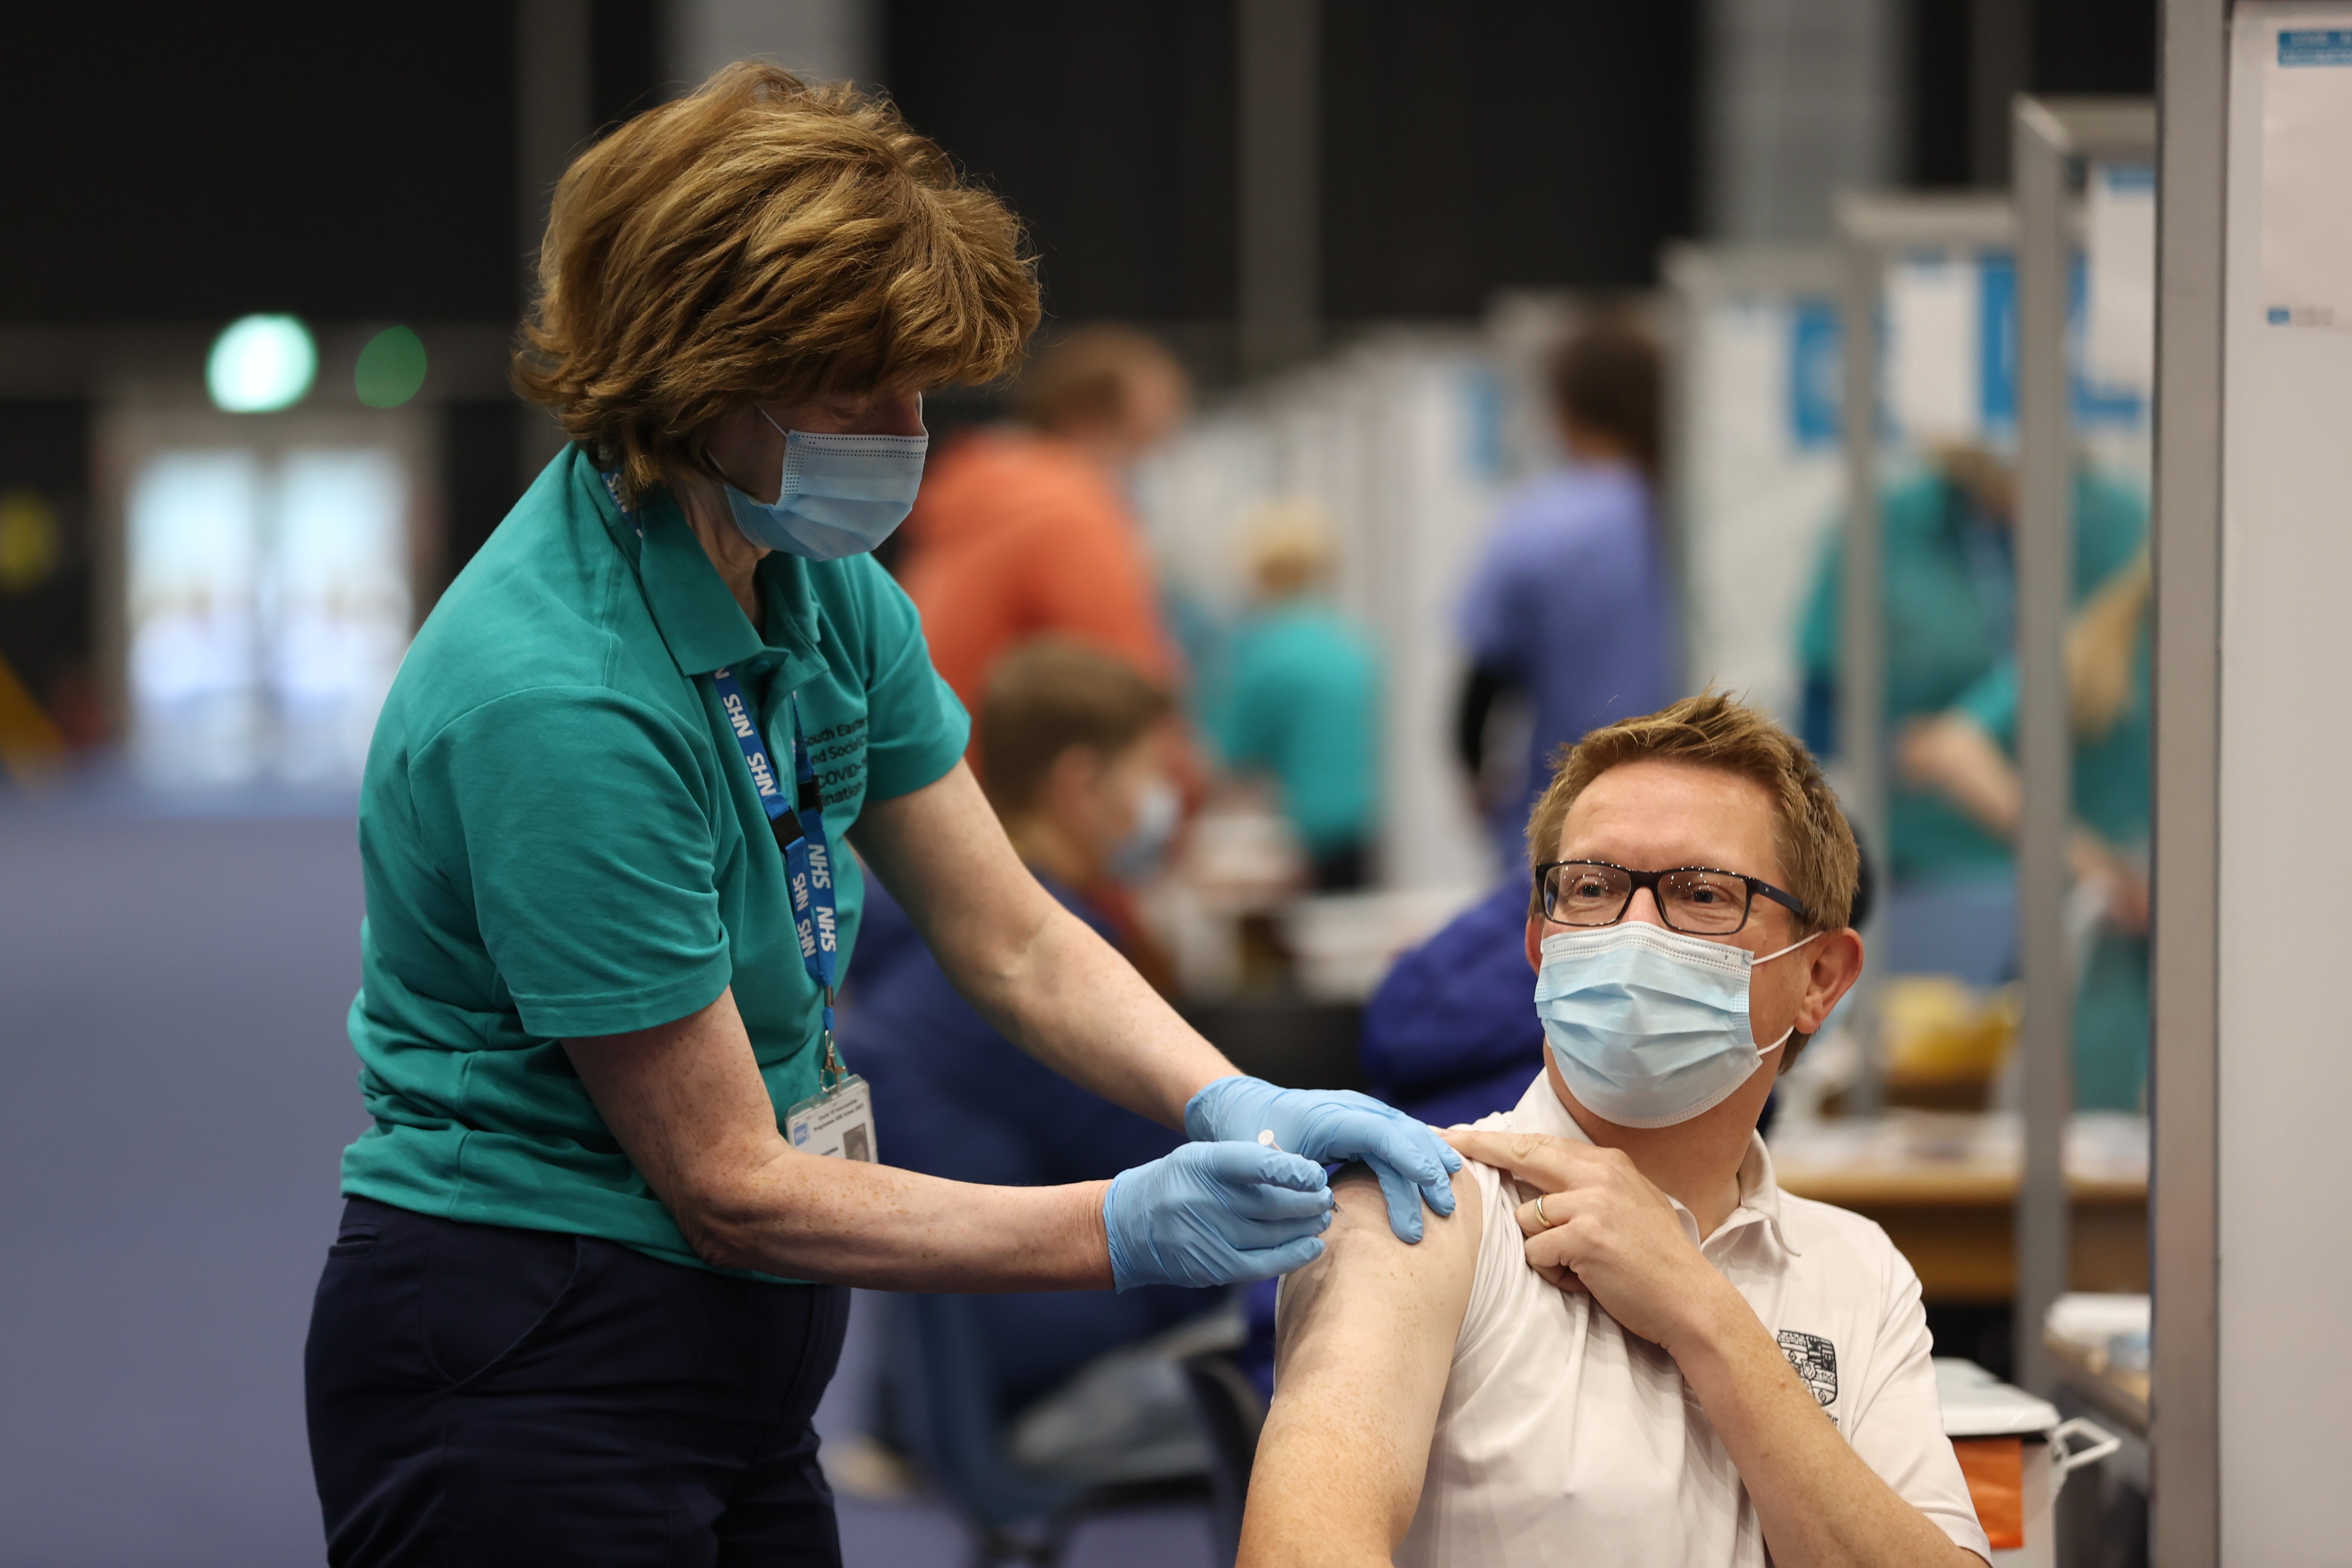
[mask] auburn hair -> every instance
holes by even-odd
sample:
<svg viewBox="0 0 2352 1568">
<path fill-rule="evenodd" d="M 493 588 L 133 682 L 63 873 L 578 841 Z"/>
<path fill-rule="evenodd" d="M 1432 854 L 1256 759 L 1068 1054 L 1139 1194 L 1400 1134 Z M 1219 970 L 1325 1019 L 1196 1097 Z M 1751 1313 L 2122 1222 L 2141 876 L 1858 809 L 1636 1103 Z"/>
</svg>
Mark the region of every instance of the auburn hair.
<svg viewBox="0 0 2352 1568">
<path fill-rule="evenodd" d="M 1679 701 L 1662 710 L 1596 729 L 1559 753 L 1554 776 L 1531 813 L 1527 837 L 1531 866 L 1555 858 L 1565 817 L 1577 797 L 1601 774 L 1616 766 L 1644 760 L 1677 761 L 1717 769 L 1757 782 L 1774 803 L 1774 845 L 1791 891 L 1809 910 L 1808 931 L 1842 929 L 1851 921 L 1859 872 L 1859 851 L 1847 817 L 1811 752 L 1769 716 L 1720 692 L 1711 690 Z M 1532 895 L 1530 916 L 1540 911 L 1540 887 Z"/>
<path fill-rule="evenodd" d="M 892 105 L 844 84 L 808 84 L 771 66 L 743 61 L 720 69 L 695 93 L 638 115 L 577 156 L 558 184 L 540 258 L 536 293 L 512 370 L 518 390 L 620 472 L 631 499 L 687 470 L 716 475 L 702 449 L 712 423 L 744 402 L 782 404 L 993 379 L 1015 363 L 1040 316 L 1036 272 L 1019 221 L 993 194 L 963 179 L 936 144 L 911 131 Z"/>
</svg>

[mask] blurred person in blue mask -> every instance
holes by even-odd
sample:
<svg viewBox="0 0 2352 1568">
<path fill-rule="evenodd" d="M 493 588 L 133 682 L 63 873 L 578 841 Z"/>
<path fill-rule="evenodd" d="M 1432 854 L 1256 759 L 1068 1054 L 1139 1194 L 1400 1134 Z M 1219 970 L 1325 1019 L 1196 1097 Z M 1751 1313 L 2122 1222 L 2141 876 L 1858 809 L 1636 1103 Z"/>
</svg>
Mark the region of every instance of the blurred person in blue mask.
<svg viewBox="0 0 2352 1568">
<path fill-rule="evenodd" d="M 2072 1043 L 2076 1108 L 2144 1112 L 2150 1024 L 2148 846 L 2152 817 L 2151 776 L 2152 710 L 2149 562 L 2143 552 L 2092 595 L 2072 618 L 2066 647 L 2073 747 L 2070 767 L 2074 824 L 2067 848 L 2068 868 L 2079 894 L 2075 906 L 2078 977 Z M 1899 773 L 1912 787 L 1931 789 L 2004 846 L 2015 842 L 2023 795 L 2014 759 L 2019 694 L 2018 666 L 2012 655 L 1975 683 L 1946 712 L 1911 723 L 1896 742 Z"/>
<path fill-rule="evenodd" d="M 969 1003 L 933 955 L 916 942 L 886 968 L 862 972 L 844 1011 L 843 1050 L 872 1087 L 877 1117 L 891 1130 L 891 1156 L 910 1169 L 954 1181 L 1030 1187 L 1097 1180 L 1168 1154 L 1182 1135 L 1077 1087 L 1024 1053 Z M 1013 847 L 1047 893 L 1105 942 L 1117 945 L 1116 927 L 1083 891 L 1118 873 L 1145 871 L 1169 841 L 1174 794 L 1157 732 L 1173 714 L 1170 694 L 1118 658 L 1065 637 L 1028 643 L 999 659 L 985 689 L 980 733 L 989 798 Z M 990 1363 L 1008 1417 L 1105 1351 L 1143 1340 L 1223 1300 L 1222 1291 L 1153 1285 L 1123 1292 L 1014 1293 L 975 1298 Z M 907 920 L 869 895 L 868 929 Z"/>
<path fill-rule="evenodd" d="M 1635 327 L 1612 318 L 1579 332 L 1558 353 L 1550 371 L 1565 464 L 1527 486 L 1505 505 L 1474 574 L 1457 618 L 1471 666 L 1456 709 L 1456 753 L 1474 780 L 1502 780 L 1486 789 L 1492 831 L 1504 863 L 1523 865 L 1522 828 L 1529 807 L 1549 776 L 1554 754 L 1594 727 L 1663 707 L 1675 693 L 1676 619 L 1655 504 L 1661 421 L 1661 366 L 1655 345 Z M 1523 755 L 1489 759 L 1486 751 L 1491 717 L 1513 696 L 1525 706 L 1529 730 Z"/>
<path fill-rule="evenodd" d="M 1310 502 L 1290 501 L 1270 505 L 1255 520 L 1250 554 L 1256 605 L 1234 633 L 1225 657 L 1224 686 L 1213 728 L 1228 768 L 1270 778 L 1309 861 L 1314 889 L 1326 892 L 1363 887 L 1379 806 L 1381 682 L 1377 658 L 1369 638 L 1324 594 L 1333 563 L 1328 522 Z"/>
<path fill-rule="evenodd" d="M 1890 747 L 1909 725 L 1945 713 L 2011 657 L 2015 644 L 2014 473 L 2006 459 L 1981 447 L 1956 446 L 1940 450 L 1919 474 L 1885 490 L 1884 500 L 1886 732 Z M 2011 848 L 2003 837 L 1940 793 L 1898 769 L 1887 801 L 1892 845 L 1869 847 L 1885 858 L 1889 886 L 1887 942 L 1880 959 L 1890 971 L 1954 972 L 1977 984 L 1997 984 L 2013 971 L 2015 920 Z M 1818 755 L 1835 756 L 1842 615 L 1843 529 L 1827 538 L 1798 637 L 1804 683 L 1802 731 Z M 2078 604 L 2126 565 L 2144 543 L 2146 506 L 2131 490 L 2085 466 L 2073 479 L 2073 596 Z"/>
<path fill-rule="evenodd" d="M 1240 1074 L 1024 866 L 964 763 L 967 715 L 932 668 L 916 611 L 870 554 L 908 512 L 925 466 L 924 389 L 997 377 L 1018 357 L 1041 310 L 1018 220 L 880 100 L 747 62 L 620 127 L 578 155 L 556 190 L 515 380 L 570 439 L 440 599 L 403 662 L 375 730 L 359 803 L 363 986 L 347 1019 L 371 1125 L 343 1155 L 344 1215 L 318 1283 L 304 1363 L 310 1449 L 331 1564 L 776 1561 L 837 1565 L 840 1542 L 811 1419 L 841 1350 L 849 1287 L 992 1291 L 1222 1285 L 1286 1271 L 1318 1255 L 1331 1205 L 1323 1163 L 1368 1157 L 1395 1181 L 1395 1224 L 1417 1240 L 1425 1203 L 1450 1213 L 1452 1154 L 1423 1126 L 1359 1096 L 1286 1091 Z M 877 1161 L 914 1157 L 835 1049 L 833 994 L 856 949 L 866 878 L 845 842 L 894 890 L 943 969 L 1005 1035 L 1054 1070 L 1190 1140 L 1109 1178 L 1044 1186 L 954 1184 Z"/>
</svg>

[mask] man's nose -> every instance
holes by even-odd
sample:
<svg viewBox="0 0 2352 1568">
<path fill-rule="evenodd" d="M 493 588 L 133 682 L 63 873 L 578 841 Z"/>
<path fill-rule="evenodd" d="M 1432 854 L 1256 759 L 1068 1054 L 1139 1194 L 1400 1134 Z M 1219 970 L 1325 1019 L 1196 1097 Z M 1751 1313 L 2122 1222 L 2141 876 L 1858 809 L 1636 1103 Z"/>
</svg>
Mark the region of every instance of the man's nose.
<svg viewBox="0 0 2352 1568">
<path fill-rule="evenodd" d="M 1653 889 L 1645 887 L 1636 889 L 1622 918 L 1627 921 L 1638 921 L 1644 923 L 1665 925 Z"/>
</svg>

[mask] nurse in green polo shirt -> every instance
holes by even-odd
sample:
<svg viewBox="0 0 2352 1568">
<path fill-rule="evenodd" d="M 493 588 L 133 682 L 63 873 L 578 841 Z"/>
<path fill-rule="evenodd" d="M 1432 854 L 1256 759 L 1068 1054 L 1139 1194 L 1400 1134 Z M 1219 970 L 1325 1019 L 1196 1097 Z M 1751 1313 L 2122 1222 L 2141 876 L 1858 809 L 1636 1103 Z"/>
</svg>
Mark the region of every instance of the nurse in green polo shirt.
<svg viewBox="0 0 2352 1568">
<path fill-rule="evenodd" d="M 1363 1158 L 1381 1173 L 1399 1235 L 1452 1209 L 1453 1155 L 1426 1129 L 1362 1096 L 1286 1091 L 1240 1075 L 1023 868 L 962 763 L 968 720 L 930 666 L 915 610 L 867 553 L 908 511 L 922 466 L 921 389 L 1001 374 L 1039 315 L 1016 221 L 881 103 L 747 64 L 625 125 L 579 157 L 557 191 L 516 380 L 572 437 L 439 602 L 404 661 L 375 733 L 362 797 L 363 987 L 349 1016 L 371 1126 L 344 1156 L 345 1217 L 320 1284 L 305 1360 L 312 1456 L 334 1564 L 839 1561 L 810 1418 L 839 1350 L 849 1286 L 968 1291 L 1219 1284 L 1283 1273 L 1316 1257 L 1330 1205 L 1322 1164 Z M 831 989 L 854 954 L 864 876 L 846 845 L 890 885 L 951 977 L 1006 1034 L 1067 1077 L 1196 1141 L 1109 1183 L 1017 1190 L 950 1184 L 896 1169 L 853 1073 L 831 1050 Z"/>
</svg>

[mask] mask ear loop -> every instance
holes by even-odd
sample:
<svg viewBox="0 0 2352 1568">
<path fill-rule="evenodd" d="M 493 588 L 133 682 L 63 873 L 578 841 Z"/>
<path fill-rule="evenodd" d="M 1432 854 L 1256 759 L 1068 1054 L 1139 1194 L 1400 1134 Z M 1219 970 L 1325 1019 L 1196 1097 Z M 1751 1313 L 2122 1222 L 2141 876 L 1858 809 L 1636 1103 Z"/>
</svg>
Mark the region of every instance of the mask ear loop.
<svg viewBox="0 0 2352 1568">
<path fill-rule="evenodd" d="M 1795 951 L 1829 933 L 1818 931 L 1775 952 L 1754 960 L 1751 968 Z M 1757 1047 L 1759 1060 L 1783 1047 L 1793 1036 L 1795 1032 L 1793 1022 L 1789 1029 L 1770 1045 Z"/>
<path fill-rule="evenodd" d="M 1756 958 L 1751 963 L 1751 967 L 1769 962 L 1804 946 L 1828 933 L 1824 931 L 1818 931 L 1771 953 Z"/>
</svg>

